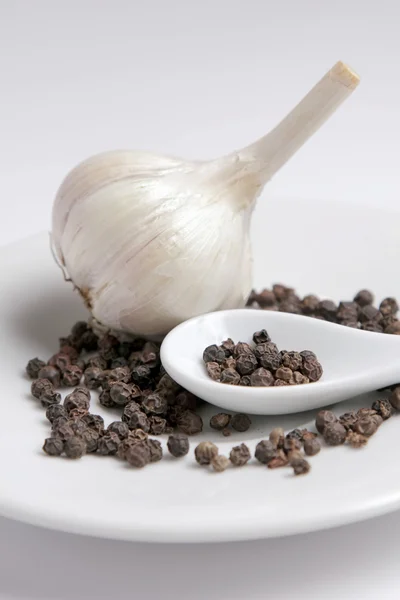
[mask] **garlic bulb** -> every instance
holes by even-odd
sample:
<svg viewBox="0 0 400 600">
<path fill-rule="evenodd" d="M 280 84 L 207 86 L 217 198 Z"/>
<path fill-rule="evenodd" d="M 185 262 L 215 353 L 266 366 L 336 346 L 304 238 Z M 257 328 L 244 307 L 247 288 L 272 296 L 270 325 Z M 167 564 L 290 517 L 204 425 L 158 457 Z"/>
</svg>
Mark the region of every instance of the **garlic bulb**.
<svg viewBox="0 0 400 600">
<path fill-rule="evenodd" d="M 83 297 L 94 318 L 108 328 L 148 336 L 163 335 L 179 323 L 193 316 L 211 311 L 244 306 L 252 285 L 251 269 L 252 263 L 249 230 L 251 214 L 256 200 L 268 180 L 323 123 L 357 86 L 359 79 L 346 65 L 338 63 L 272 132 L 247 148 L 213 161 L 196 162 L 135 151 L 114 151 L 95 156 L 80 164 L 69 173 L 58 191 L 53 208 L 52 243 L 57 259 Z"/>
</svg>

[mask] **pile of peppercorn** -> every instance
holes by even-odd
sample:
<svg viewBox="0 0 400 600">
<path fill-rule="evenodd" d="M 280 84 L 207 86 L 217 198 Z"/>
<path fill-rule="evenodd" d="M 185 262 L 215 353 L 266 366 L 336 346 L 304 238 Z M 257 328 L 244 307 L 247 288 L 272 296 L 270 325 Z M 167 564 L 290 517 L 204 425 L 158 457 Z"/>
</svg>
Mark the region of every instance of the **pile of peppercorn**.
<svg viewBox="0 0 400 600">
<path fill-rule="evenodd" d="M 317 381 L 321 378 L 323 371 L 322 367 L 314 353 L 308 350 L 300 352 L 290 351 L 279 351 L 275 343 L 273 343 L 267 331 L 264 329 L 253 334 L 254 348 L 249 344 L 241 342 L 235 344 L 233 340 L 229 338 L 220 345 L 210 345 L 204 350 L 203 357 L 207 372 L 211 379 L 226 384 L 259 387 L 282 386 L 304 384 Z"/>
<path fill-rule="evenodd" d="M 308 316 L 344 325 L 350 327 L 376 332 L 383 332 L 389 334 L 400 334 L 400 322 L 397 317 L 399 307 L 395 298 L 390 297 L 383 299 L 378 308 L 374 306 L 374 296 L 369 290 L 362 290 L 357 293 L 352 301 L 342 301 L 338 304 L 328 299 L 322 300 L 313 294 L 301 298 L 296 294 L 294 289 L 280 284 L 274 284 L 271 290 L 266 288 L 259 293 L 252 291 L 246 306 L 258 309 L 278 311 Z"/>
<path fill-rule="evenodd" d="M 138 468 L 162 458 L 162 448 L 159 440 L 151 439 L 149 435 L 170 434 L 167 446 L 172 456 L 183 456 L 190 450 L 187 436 L 202 432 L 203 425 L 202 418 L 196 411 L 200 400 L 174 382 L 166 373 L 160 363 L 160 344 L 137 338 L 129 342 L 121 342 L 110 333 L 98 338 L 86 322 L 79 322 L 73 326 L 70 336 L 60 339 L 60 350 L 46 362 L 37 358 L 30 360 L 26 368 L 28 376 L 32 379 L 31 392 L 46 410 L 46 415 L 51 425 L 51 436 L 45 440 L 43 448 L 48 455 L 65 455 L 70 458 L 80 458 L 83 454 L 96 452 L 102 455 L 116 455 Z M 121 411 L 121 420 L 112 422 L 106 429 L 102 416 L 90 413 L 91 390 L 98 390 L 100 403 L 104 408 L 119 407 Z M 76 387 L 63 401 L 59 388 Z"/>
</svg>

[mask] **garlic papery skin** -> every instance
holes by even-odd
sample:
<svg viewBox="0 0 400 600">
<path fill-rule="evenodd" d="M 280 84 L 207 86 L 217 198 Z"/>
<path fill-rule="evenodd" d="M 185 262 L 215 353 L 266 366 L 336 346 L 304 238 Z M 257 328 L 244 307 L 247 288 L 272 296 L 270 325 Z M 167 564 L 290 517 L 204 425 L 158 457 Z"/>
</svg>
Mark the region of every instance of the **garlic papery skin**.
<svg viewBox="0 0 400 600">
<path fill-rule="evenodd" d="M 52 241 L 56 256 L 83 297 L 96 320 L 110 329 L 146 336 L 161 336 L 187 318 L 212 311 L 244 306 L 252 286 L 252 263 L 249 233 L 251 215 L 257 198 L 268 180 L 334 111 L 356 86 L 359 79 L 346 67 L 339 62 L 275 130 L 251 146 L 216 160 L 197 162 L 133 151 L 115 151 L 92 157 L 71 171 L 60 187 L 53 208 Z"/>
</svg>

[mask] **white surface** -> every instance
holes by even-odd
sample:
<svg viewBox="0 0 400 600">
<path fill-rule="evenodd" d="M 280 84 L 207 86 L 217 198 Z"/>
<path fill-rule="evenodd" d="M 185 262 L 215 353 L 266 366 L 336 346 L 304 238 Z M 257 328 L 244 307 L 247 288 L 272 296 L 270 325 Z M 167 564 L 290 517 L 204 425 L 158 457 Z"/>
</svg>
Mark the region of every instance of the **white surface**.
<svg viewBox="0 0 400 600">
<path fill-rule="evenodd" d="M 50 222 L 51 201 L 64 173 L 79 160 L 92 153 L 115 147 L 138 147 L 196 157 L 214 156 L 240 146 L 272 127 L 325 69 L 338 58 L 348 61 L 363 77 L 359 91 L 270 184 L 265 196 L 276 197 L 287 195 L 331 199 L 397 207 L 399 198 L 398 155 L 400 86 L 396 75 L 400 44 L 398 33 L 399 8 L 396 0 L 383 0 L 379 3 L 342 0 L 328 4 L 315 0 L 270 2 L 219 0 L 185 3 L 180 0 L 143 2 L 79 0 L 18 0 L 0 3 L 1 91 L 0 126 L 0 207 L 0 243 L 6 243 L 42 229 Z M 400 515 L 396 514 L 327 532 L 278 540 L 218 546 L 176 547 L 143 546 L 93 540 L 41 530 L 2 519 L 0 523 L 0 599 L 48 599 L 127 598 L 135 592 L 146 600 L 158 597 L 221 600 L 264 599 L 267 592 L 280 600 L 294 597 L 307 600 L 397 599 L 400 582 L 398 566 Z M 351 251 L 351 261 L 330 261 L 326 272 L 318 272 L 322 294 L 334 293 L 337 272 L 345 295 L 370 282 L 370 276 L 382 268 L 382 255 L 369 262 L 363 260 L 362 248 L 374 241 L 373 230 L 363 229 L 361 208 L 356 244 L 349 241 L 345 207 L 338 237 Z M 292 270 L 286 269 L 287 282 L 301 283 L 300 270 L 315 276 L 314 257 L 303 257 L 294 248 Z M 258 285 L 263 284 L 263 253 L 255 262 Z M 279 259 L 271 267 L 269 280 L 280 279 Z M 377 212 L 377 229 L 386 227 L 390 219 Z M 263 239 L 263 213 L 255 224 L 256 234 Z M 157 558 L 157 577 L 150 571 L 151 555 Z M 391 292 L 389 271 L 385 288 L 377 292 L 382 295 Z M 324 254 L 324 240 L 315 244 L 315 252 Z M 398 244 L 389 253 L 392 258 L 398 253 Z"/>
<path fill-rule="evenodd" d="M 326 406 L 368 392 L 398 383 L 400 371 L 400 339 L 396 336 L 383 335 L 354 329 L 302 316 L 277 312 L 243 309 L 210 313 L 189 320 L 176 327 L 165 339 L 161 348 L 162 363 L 172 378 L 185 388 L 201 398 L 224 409 L 258 415 L 276 415 L 300 412 Z M 315 352 L 324 368 L 323 378 L 313 384 L 281 387 L 247 387 L 227 385 L 211 380 L 206 371 L 202 357 L 204 349 L 213 344 L 219 345 L 227 338 L 252 344 L 252 333 L 265 328 L 280 350 L 285 349 L 300 351 L 310 349 Z"/>
<path fill-rule="evenodd" d="M 49 435 L 49 425 L 43 417 L 43 410 L 29 395 L 30 382 L 23 375 L 23 365 L 33 356 L 49 357 L 54 353 L 58 337 L 68 332 L 71 323 L 85 315 L 81 299 L 63 279 L 49 252 L 47 235 L 42 234 L 14 244 L 0 252 L 0 275 L 2 282 L 2 311 L 0 315 L 0 329 L 8 343 L 0 346 L 0 363 L 8 375 L 3 381 L 4 394 L 0 400 L 3 421 L 7 423 L 18 423 L 18 437 L 13 427 L 7 428 L 0 438 L 0 470 L 2 474 L 0 493 L 0 513 L 5 516 L 66 531 L 119 539 L 156 542 L 208 542 L 243 540 L 305 532 L 360 520 L 396 509 L 400 506 L 400 463 L 386 458 L 397 454 L 399 416 L 394 416 L 384 424 L 365 449 L 357 452 L 347 447 L 326 448 L 312 460 L 312 474 L 297 478 L 287 469 L 272 471 L 254 461 L 243 469 L 231 468 L 219 475 L 198 466 L 193 459 L 193 448 L 202 440 L 214 440 L 222 454 L 228 455 L 233 445 L 245 441 L 253 453 L 257 441 L 266 438 L 272 428 L 279 425 L 288 431 L 296 427 L 312 427 L 315 411 L 279 416 L 253 417 L 250 429 L 245 433 L 234 432 L 228 439 L 209 428 L 209 417 L 217 411 L 208 404 L 203 411 L 204 428 L 202 434 L 191 438 L 191 452 L 179 461 L 167 455 L 164 460 L 139 471 L 113 458 L 101 458 L 89 455 L 77 462 L 46 457 L 41 450 L 42 440 Z M 341 357 L 340 348 L 335 348 L 339 335 L 348 336 L 350 340 L 376 340 L 381 350 L 393 354 L 400 340 L 396 337 L 344 331 L 337 326 L 328 327 L 325 342 L 332 347 L 332 355 L 324 354 L 327 349 L 310 334 L 317 326 L 316 321 L 293 317 L 286 317 L 294 333 L 308 323 L 309 342 L 327 363 L 327 393 L 334 355 L 342 374 L 346 375 L 348 355 Z M 261 329 L 264 312 L 244 311 L 248 317 L 246 326 L 242 323 L 236 331 L 241 338 L 247 329 Z M 209 317 L 209 324 L 216 323 L 216 335 L 227 337 L 233 312 Z M 379 395 L 374 393 L 339 404 L 335 410 L 339 414 L 356 407 L 367 406 Z M 280 317 L 269 317 L 266 313 L 265 322 L 277 341 L 287 345 L 292 334 L 282 332 L 276 325 Z M 276 247 L 281 235 L 280 228 L 271 226 L 266 231 L 266 253 Z M 103 414 L 107 423 L 115 419 L 115 411 L 103 411 L 94 396 L 91 402 L 91 411 Z M 318 203 L 296 202 L 297 209 L 321 216 Z M 379 239 L 382 252 L 391 245 L 391 231 L 388 226 Z M 376 223 L 374 210 L 365 210 L 363 218 L 366 226 Z M 348 224 L 358 219 L 358 207 L 347 206 Z M 304 241 L 303 251 L 308 256 L 314 241 L 310 234 Z M 372 286 L 379 290 L 384 274 L 376 275 Z M 293 202 L 285 202 L 281 210 L 287 213 L 293 211 Z M 286 282 L 285 261 L 282 256 L 281 269 Z M 337 224 L 332 214 L 329 221 L 333 230 Z M 371 348 L 362 352 L 371 359 Z M 353 353 L 360 353 L 360 348 L 352 346 Z M 200 334 L 201 349 L 206 344 Z M 321 382 L 321 396 L 326 390 Z M 400 297 L 400 289 L 392 291 Z M 383 383 L 377 376 L 377 386 Z M 329 242 L 329 231 L 324 239 Z"/>
</svg>

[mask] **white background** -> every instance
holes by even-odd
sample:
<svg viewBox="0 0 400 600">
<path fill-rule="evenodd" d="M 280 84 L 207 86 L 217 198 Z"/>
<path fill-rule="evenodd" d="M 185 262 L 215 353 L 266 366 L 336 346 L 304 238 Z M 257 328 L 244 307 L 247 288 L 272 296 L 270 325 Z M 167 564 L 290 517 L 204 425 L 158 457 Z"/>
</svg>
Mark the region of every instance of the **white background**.
<svg viewBox="0 0 400 600">
<path fill-rule="evenodd" d="M 49 227 L 52 199 L 64 175 L 75 164 L 92 153 L 114 148 L 141 148 L 190 157 L 209 158 L 246 144 L 271 129 L 338 59 L 346 61 L 363 77 L 359 89 L 331 120 L 274 179 L 261 201 L 268 202 L 268 195 L 337 200 L 345 218 L 345 202 L 397 207 L 400 195 L 399 157 L 400 117 L 400 61 L 399 10 L 397 0 L 338 0 L 328 3 L 317 0 L 203 0 L 196 2 L 188 0 L 0 0 L 0 245 Z M 191 547 L 138 545 L 88 539 L 45 531 L 0 519 L 0 598 L 52 599 L 107 598 L 249 600 L 271 597 L 276 599 L 399 598 L 400 577 L 398 566 L 400 518 L 397 514 L 333 531 L 255 543 Z"/>
</svg>

